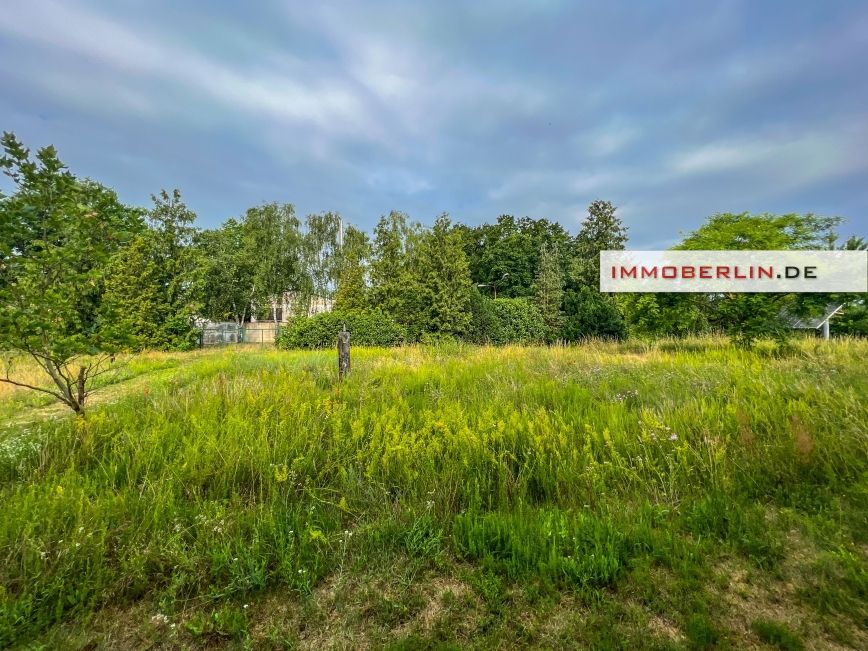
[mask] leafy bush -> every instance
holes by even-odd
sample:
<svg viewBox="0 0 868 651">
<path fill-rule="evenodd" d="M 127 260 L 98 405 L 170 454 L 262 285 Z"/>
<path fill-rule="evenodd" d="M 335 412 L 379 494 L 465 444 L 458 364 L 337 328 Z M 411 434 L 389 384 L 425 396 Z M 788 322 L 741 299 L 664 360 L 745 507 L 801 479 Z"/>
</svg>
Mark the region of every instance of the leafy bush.
<svg viewBox="0 0 868 651">
<path fill-rule="evenodd" d="M 868 302 L 864 299 L 847 304 L 843 310 L 830 321 L 830 325 L 832 333 L 838 335 L 847 335 L 861 337 L 868 337 Z"/>
<path fill-rule="evenodd" d="M 499 345 L 536 343 L 546 340 L 546 325 L 542 314 L 536 305 L 525 298 L 508 298 L 490 299 L 479 297 L 472 304 L 472 319 L 469 337 L 474 343 Z"/>
<path fill-rule="evenodd" d="M 781 315 L 790 302 L 789 296 L 777 294 L 737 294 L 722 298 L 717 301 L 717 313 L 719 317 L 719 323 L 735 345 L 750 350 L 758 340 L 767 338 L 772 339 L 779 345 L 785 345 L 792 333 L 790 327 L 782 320 Z"/>
<path fill-rule="evenodd" d="M 589 338 L 597 338 L 621 340 L 625 338 L 627 334 L 626 324 L 615 300 L 611 297 L 585 286 L 576 291 L 567 292 L 564 299 L 566 315 L 563 332 L 563 338 L 569 341 L 578 341 Z"/>
<path fill-rule="evenodd" d="M 403 326 L 398 324 L 388 316 L 378 311 L 361 310 L 359 311 L 337 311 L 318 314 L 311 317 L 298 317 L 291 320 L 288 325 L 281 330 L 276 341 L 278 347 L 283 349 L 312 348 L 326 348 L 335 346 L 338 334 L 344 324 L 350 333 L 352 343 L 356 345 L 385 347 L 398 345 L 406 341 L 406 332 Z"/>
<path fill-rule="evenodd" d="M 705 295 L 697 294 L 662 293 L 634 293 L 620 295 L 616 300 L 623 313 L 630 336 L 650 338 L 665 337 L 683 337 L 705 333 L 709 330 L 707 318 L 702 309 L 707 301 Z"/>
</svg>

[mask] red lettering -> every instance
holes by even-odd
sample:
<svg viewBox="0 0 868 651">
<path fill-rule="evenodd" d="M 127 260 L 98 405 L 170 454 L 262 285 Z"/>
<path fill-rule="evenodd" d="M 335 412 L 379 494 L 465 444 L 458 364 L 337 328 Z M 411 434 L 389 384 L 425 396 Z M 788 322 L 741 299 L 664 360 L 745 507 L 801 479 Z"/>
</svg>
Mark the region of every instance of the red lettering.
<svg viewBox="0 0 868 651">
<path fill-rule="evenodd" d="M 712 279 L 711 270 L 711 266 L 700 266 L 700 278 L 705 279 Z"/>
<path fill-rule="evenodd" d="M 719 280 L 719 278 L 725 278 L 730 279 L 730 274 L 729 276 L 730 271 L 729 267 L 723 266 L 716 266 L 716 276 Z"/>
<path fill-rule="evenodd" d="M 651 267 L 650 269 L 643 266 L 641 270 L 641 278 L 657 278 L 657 267 Z"/>
<path fill-rule="evenodd" d="M 682 278 L 691 279 L 695 278 L 695 268 L 692 266 L 682 266 L 681 270 L 681 274 Z"/>
</svg>

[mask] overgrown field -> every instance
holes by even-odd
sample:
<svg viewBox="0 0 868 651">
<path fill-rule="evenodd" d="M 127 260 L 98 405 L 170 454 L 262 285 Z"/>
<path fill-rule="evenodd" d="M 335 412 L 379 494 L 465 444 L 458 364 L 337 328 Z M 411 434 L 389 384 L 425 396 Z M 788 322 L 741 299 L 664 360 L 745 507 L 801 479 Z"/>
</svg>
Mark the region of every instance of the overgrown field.
<svg viewBox="0 0 868 651">
<path fill-rule="evenodd" d="M 0 644 L 50 648 L 248 647 L 253 648 L 465 647 L 658 648 L 868 648 L 868 342 L 804 342 L 787 354 L 739 351 L 716 339 L 650 344 L 592 344 L 571 348 L 410 347 L 387 350 L 353 349 L 353 374 L 339 384 L 334 352 L 287 352 L 254 347 L 141 356 L 95 399 L 87 417 L 75 419 L 20 390 L 0 392 Z"/>
</svg>

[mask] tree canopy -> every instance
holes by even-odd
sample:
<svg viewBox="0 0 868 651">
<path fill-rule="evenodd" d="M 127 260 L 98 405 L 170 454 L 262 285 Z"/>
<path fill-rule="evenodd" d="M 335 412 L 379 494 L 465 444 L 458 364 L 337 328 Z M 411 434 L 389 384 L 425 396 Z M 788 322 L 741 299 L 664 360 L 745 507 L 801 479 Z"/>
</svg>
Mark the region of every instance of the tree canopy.
<svg viewBox="0 0 868 651">
<path fill-rule="evenodd" d="M 276 307 L 292 297 L 289 316 L 304 318 L 314 313 L 314 301 L 332 301 L 341 314 L 361 324 L 391 324 L 389 341 L 458 336 L 479 343 L 579 341 L 589 338 L 681 336 L 720 329 L 747 346 L 759 337 L 786 338 L 785 314 L 815 312 L 834 300 L 846 305 L 835 327 L 848 334 L 868 334 L 866 296 L 843 295 L 643 294 L 613 296 L 599 292 L 599 253 L 626 247 L 629 232 L 611 201 L 592 201 L 574 236 L 555 220 L 500 215 L 494 223 L 456 224 L 444 213 L 427 229 L 396 209 L 380 217 L 370 236 L 332 211 L 297 216 L 293 204 L 273 202 L 257 205 L 211 229 L 197 229 L 195 213 L 184 203 L 179 190 L 157 192 L 149 209 L 125 206 L 111 190 L 89 179 L 78 179 L 64 166 L 51 146 L 32 153 L 11 134 L 3 134 L 0 166 L 13 185 L 12 194 L 0 196 L 0 350 L 7 351 L 3 382 L 26 385 L 14 377 L 14 359 L 23 355 L 35 359 L 51 384 L 30 387 L 51 394 L 80 413 L 94 378 L 106 370 L 118 350 L 183 349 L 196 345 L 201 322 L 280 318 Z M 722 213 L 713 215 L 676 245 L 676 249 L 866 249 L 864 237 L 837 238 L 841 218 L 793 214 Z"/>
</svg>

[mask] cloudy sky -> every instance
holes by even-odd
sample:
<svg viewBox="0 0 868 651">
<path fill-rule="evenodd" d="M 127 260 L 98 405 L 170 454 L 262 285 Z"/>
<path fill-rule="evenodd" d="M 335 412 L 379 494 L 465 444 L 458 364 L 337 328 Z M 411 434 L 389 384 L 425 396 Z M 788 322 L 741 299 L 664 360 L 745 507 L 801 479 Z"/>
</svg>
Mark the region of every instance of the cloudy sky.
<svg viewBox="0 0 868 651">
<path fill-rule="evenodd" d="M 293 202 L 299 214 L 337 209 L 349 221 L 367 229 L 389 209 L 400 209 L 426 224 L 443 211 L 466 223 L 493 221 L 500 213 L 555 219 L 575 233 L 590 200 L 613 200 L 630 229 L 632 248 L 667 247 L 710 214 L 723 211 L 811 212 L 847 217 L 846 232 L 868 235 L 868 2 L 506 2 L 289 2 L 8 0 L 0 16 L 0 129 L 13 131 L 32 148 L 53 143 L 72 170 L 115 188 L 124 201 L 144 205 L 159 188 L 179 187 L 203 226 L 213 226 L 261 201 Z"/>
</svg>

